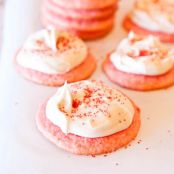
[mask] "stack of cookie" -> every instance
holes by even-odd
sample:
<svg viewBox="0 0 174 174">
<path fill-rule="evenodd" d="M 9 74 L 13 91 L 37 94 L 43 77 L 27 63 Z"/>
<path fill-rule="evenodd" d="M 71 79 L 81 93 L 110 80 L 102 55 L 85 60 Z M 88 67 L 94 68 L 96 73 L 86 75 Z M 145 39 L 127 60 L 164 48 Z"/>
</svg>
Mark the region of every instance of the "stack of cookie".
<svg viewBox="0 0 174 174">
<path fill-rule="evenodd" d="M 79 36 L 84 39 L 93 39 L 101 37 L 107 34 L 112 28 L 114 24 L 114 18 L 117 4 L 117 0 L 103 0 L 105 1 L 97 0 L 70 0 L 72 1 L 66 0 L 45 0 L 45 2 L 43 6 L 43 23 L 46 27 L 49 26 L 53 26 L 60 30 L 65 30 L 75 34 Z"/>
</svg>

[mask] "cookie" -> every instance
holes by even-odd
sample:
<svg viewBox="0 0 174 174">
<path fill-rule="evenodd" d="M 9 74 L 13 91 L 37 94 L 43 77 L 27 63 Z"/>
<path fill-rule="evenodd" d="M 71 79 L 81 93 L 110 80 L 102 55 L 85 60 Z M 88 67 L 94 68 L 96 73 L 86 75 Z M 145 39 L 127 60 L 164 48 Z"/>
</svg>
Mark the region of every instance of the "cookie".
<svg viewBox="0 0 174 174">
<path fill-rule="evenodd" d="M 36 123 L 39 130 L 46 138 L 58 147 L 69 152 L 80 155 L 98 155 L 112 152 L 117 150 L 122 147 L 124 147 L 133 140 L 134 140 L 137 135 L 140 128 L 141 121 L 140 120 L 140 110 L 129 98 L 119 91 L 104 84 L 96 81 L 82 81 L 71 84 L 65 84 L 63 87 L 59 88 L 56 94 L 40 106 L 36 119 Z"/>
<path fill-rule="evenodd" d="M 108 78 L 113 82 L 125 88 L 132 89 L 132 90 L 147 91 L 161 89 L 167 88 L 173 85 L 174 85 L 174 67 L 168 72 L 162 75 L 156 76 L 155 77 L 151 76 L 141 75 L 126 73 L 119 70 L 115 67 L 114 66 L 110 60 L 109 55 L 107 59 L 106 58 L 103 64 L 103 69 Z"/>
<path fill-rule="evenodd" d="M 22 47 L 18 52 L 14 60 L 15 66 L 19 73 L 29 80 L 39 84 L 53 86 L 58 86 L 63 85 L 65 81 L 69 82 L 73 82 L 86 79 L 92 75 L 96 68 L 96 61 L 83 41 L 77 37 L 64 31 L 59 31 L 53 28 L 48 29 L 44 29 L 33 34 L 29 37 Z"/>
</svg>

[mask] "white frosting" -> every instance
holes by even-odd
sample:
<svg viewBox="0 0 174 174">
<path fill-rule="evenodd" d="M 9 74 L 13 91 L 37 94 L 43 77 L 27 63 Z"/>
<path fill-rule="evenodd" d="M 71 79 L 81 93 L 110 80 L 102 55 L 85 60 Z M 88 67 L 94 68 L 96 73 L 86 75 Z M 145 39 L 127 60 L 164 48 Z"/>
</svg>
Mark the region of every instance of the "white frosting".
<svg viewBox="0 0 174 174">
<path fill-rule="evenodd" d="M 57 47 L 57 39 L 59 38 L 59 34 L 60 34 L 55 28 L 51 27 L 50 26 L 50 31 L 47 30 L 46 29 L 44 33 L 45 37 L 45 42 L 47 45 L 49 47 L 54 51 L 56 52 L 58 50 Z"/>
<path fill-rule="evenodd" d="M 46 117 L 54 124 L 61 128 L 62 131 L 66 134 L 70 133 L 84 137 L 94 138 L 107 136 L 128 128 L 132 122 L 135 112 L 134 107 L 130 100 L 121 93 L 120 92 L 105 85 L 100 82 L 92 81 L 82 81 L 74 83 L 68 85 L 68 87 L 66 83 L 63 87 L 59 88 L 57 93 L 52 97 L 51 97 L 47 103 L 46 110 Z"/>
<path fill-rule="evenodd" d="M 111 54 L 110 59 L 113 64 L 118 70 L 129 73 L 147 75 L 154 76 L 163 74 L 170 70 L 174 65 L 174 53 L 173 53 L 166 48 L 156 37 L 150 36 L 149 36 L 145 38 L 140 38 L 136 40 L 136 36 L 131 32 L 128 37 L 122 41 L 115 52 Z"/>
<path fill-rule="evenodd" d="M 132 21 L 143 28 L 153 31 L 169 33 L 174 33 L 174 13 L 172 8 L 171 10 L 171 6 L 170 2 L 164 2 L 160 1 L 155 3 L 156 2 L 150 1 L 144 2 L 145 0 L 141 1 L 138 1 L 137 4 L 142 8 L 135 7 L 132 12 L 131 17 Z"/>
<path fill-rule="evenodd" d="M 48 119 L 54 123 L 54 124 L 59 125 L 63 132 L 67 133 L 69 130 L 69 120 L 67 116 L 62 112 L 59 109 L 59 107 L 64 106 L 64 110 L 68 113 L 71 113 L 72 107 L 72 97 L 67 85 L 67 83 L 65 83 L 64 86 L 63 86 L 60 88 L 59 89 L 54 97 L 55 98 L 50 99 L 47 104 L 46 114 Z"/>
<path fill-rule="evenodd" d="M 131 16 L 132 21 L 141 27 L 152 31 L 156 31 L 168 33 L 174 33 L 174 23 L 173 23 L 166 18 L 162 13 L 158 14 L 154 14 L 153 16 L 148 14 L 147 12 L 138 10 L 134 10 Z"/>
<path fill-rule="evenodd" d="M 63 74 L 71 70 L 82 63 L 86 58 L 88 53 L 88 50 L 84 42 L 78 38 L 69 34 L 65 32 L 59 32 L 52 28 L 47 30 L 45 29 L 40 31 L 30 36 L 24 44 L 24 45 L 17 55 L 17 63 L 23 67 L 38 71 L 43 73 L 52 74 Z"/>
</svg>

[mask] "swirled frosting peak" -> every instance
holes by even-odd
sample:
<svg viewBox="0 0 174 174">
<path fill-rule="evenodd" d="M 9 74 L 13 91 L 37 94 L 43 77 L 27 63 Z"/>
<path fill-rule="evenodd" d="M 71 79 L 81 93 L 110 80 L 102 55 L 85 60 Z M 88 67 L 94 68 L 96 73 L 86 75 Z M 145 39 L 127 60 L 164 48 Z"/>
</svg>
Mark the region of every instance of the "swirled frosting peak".
<svg viewBox="0 0 174 174">
<path fill-rule="evenodd" d="M 48 46 L 49 47 L 54 51 L 55 51 L 59 50 L 57 48 L 57 40 L 59 36 L 59 32 L 54 28 L 51 27 L 47 30 L 45 30 L 45 34 L 44 38 L 45 36 L 45 41 Z"/>
</svg>

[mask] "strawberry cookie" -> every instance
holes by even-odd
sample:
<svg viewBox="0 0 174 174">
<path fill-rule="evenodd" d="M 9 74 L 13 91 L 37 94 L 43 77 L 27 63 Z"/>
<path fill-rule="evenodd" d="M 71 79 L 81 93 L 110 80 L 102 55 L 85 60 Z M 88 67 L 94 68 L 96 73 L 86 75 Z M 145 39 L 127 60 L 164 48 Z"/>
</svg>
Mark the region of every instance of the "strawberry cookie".
<svg viewBox="0 0 174 174">
<path fill-rule="evenodd" d="M 106 59 L 103 64 L 103 68 L 106 74 L 109 78 L 112 81 L 123 87 L 135 90 L 141 90 L 143 91 L 152 90 L 169 87 L 174 84 L 174 52 L 161 43 L 158 38 L 152 36 L 144 37 L 136 35 L 132 32 L 131 32 L 128 37 L 121 42 L 118 47 L 116 51 L 110 54 Z"/>
<path fill-rule="evenodd" d="M 108 7 L 110 7 L 115 4 L 116 1 L 114 0 L 106 0 L 102 1 L 98 0 L 70 0 L 72 1 L 66 0 L 53 0 L 51 1 L 62 7 L 74 8 L 75 9 L 83 9 L 87 10 L 102 9 Z"/>
<path fill-rule="evenodd" d="M 37 126 L 39 130 L 48 140 L 52 142 L 60 148 L 72 153 L 82 155 L 97 155 L 111 152 L 125 146 L 136 137 L 140 127 L 140 110 L 128 97 L 119 91 L 106 85 L 101 82 L 93 81 L 82 81 L 69 84 L 66 83 L 58 89 L 57 93 L 42 104 L 39 109 L 36 119 Z"/>
<path fill-rule="evenodd" d="M 15 64 L 18 71 L 26 78 L 32 81 L 40 84 L 54 86 L 58 86 L 63 85 L 65 81 L 72 82 L 82 80 L 88 78 L 94 71 L 96 67 L 96 62 L 94 58 L 83 41 L 77 37 L 73 35 L 71 35 L 66 32 L 58 31 L 53 28 L 48 29 L 44 29 L 30 36 L 24 44 L 23 46 L 18 52 L 15 58 Z"/>
<path fill-rule="evenodd" d="M 69 32 L 73 33 L 79 36 L 84 39 L 93 39 L 104 36 L 105 35 L 111 30 L 114 24 L 114 20 L 117 3 L 117 0 L 108 0 L 104 2 L 102 0 L 102 4 L 100 1 L 92 0 L 75 0 L 71 1 L 57 0 L 45 0 L 44 4 L 43 5 L 43 19 L 42 17 L 44 26 L 53 26 L 60 30 L 65 30 Z"/>
<path fill-rule="evenodd" d="M 128 14 L 123 23 L 124 28 L 128 30 L 128 31 L 132 30 L 138 34 L 141 35 L 147 35 L 151 34 L 156 36 L 160 38 L 161 41 L 166 42 L 173 43 L 174 41 L 174 1 L 172 0 L 142 0 L 140 1 L 136 1 L 135 5 L 133 9 L 130 14 Z"/>
</svg>

